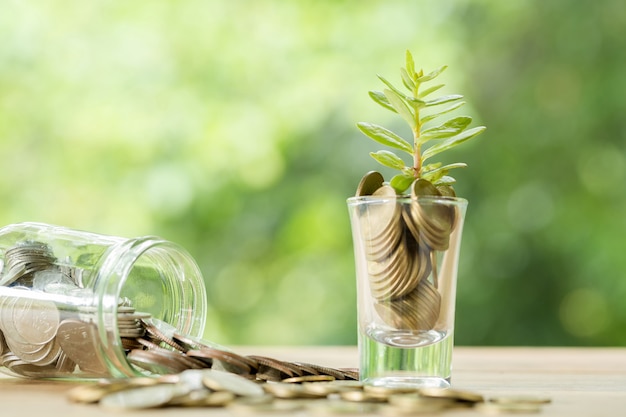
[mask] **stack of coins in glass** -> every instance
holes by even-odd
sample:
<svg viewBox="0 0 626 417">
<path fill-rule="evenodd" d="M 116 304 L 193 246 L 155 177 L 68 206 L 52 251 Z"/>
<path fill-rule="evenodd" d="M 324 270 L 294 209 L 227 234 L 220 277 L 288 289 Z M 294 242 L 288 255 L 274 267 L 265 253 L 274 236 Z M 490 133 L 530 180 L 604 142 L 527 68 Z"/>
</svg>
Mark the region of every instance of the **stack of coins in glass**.
<svg viewBox="0 0 626 417">
<path fill-rule="evenodd" d="M 426 180 L 420 179 L 416 180 L 411 187 L 411 196 L 400 200 L 391 186 L 384 184 L 382 175 L 377 172 L 369 172 L 361 181 L 357 190 L 357 196 L 372 196 L 380 199 L 381 203 L 370 208 L 367 216 L 361 217 L 361 228 L 364 238 L 370 289 L 372 297 L 376 300 L 375 309 L 383 321 L 393 328 L 409 330 L 429 330 L 433 328 L 439 317 L 441 306 L 441 297 L 438 290 L 437 252 L 446 250 L 449 245 L 450 236 L 454 229 L 457 213 L 453 207 L 420 200 L 420 197 L 438 197 L 455 196 L 451 187 L 436 187 Z"/>
</svg>

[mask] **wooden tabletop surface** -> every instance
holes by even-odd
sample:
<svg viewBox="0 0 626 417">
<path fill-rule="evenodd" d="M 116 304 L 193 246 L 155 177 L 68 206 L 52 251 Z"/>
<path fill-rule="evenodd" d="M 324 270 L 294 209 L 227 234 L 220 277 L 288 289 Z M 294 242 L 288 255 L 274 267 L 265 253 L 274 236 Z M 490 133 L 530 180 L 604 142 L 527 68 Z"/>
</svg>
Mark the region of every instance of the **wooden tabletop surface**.
<svg viewBox="0 0 626 417">
<path fill-rule="evenodd" d="M 626 416 L 626 348 L 553 348 L 507 347 L 503 348 L 457 347 L 454 352 L 452 386 L 457 388 L 475 391 L 487 397 L 499 395 L 537 395 L 551 397 L 552 403 L 543 407 L 541 416 L 575 417 L 580 416 Z M 66 393 L 76 382 L 30 380 L 8 377 L 0 377 L 0 408 L 2 416 L 90 417 L 109 416 L 124 414 L 147 415 L 153 416 L 214 417 L 235 415 L 225 409 L 186 409 L 174 408 L 120 413 L 106 410 L 94 405 L 73 404 L 67 401 Z M 241 347 L 233 349 L 238 353 L 269 356 L 283 360 L 307 362 L 336 367 L 356 367 L 358 362 L 356 347 L 262 347 L 258 348 Z M 459 410 L 440 414 L 444 416 L 465 416 L 484 415 L 474 410 Z M 298 415 L 307 415 L 302 411 Z"/>
</svg>

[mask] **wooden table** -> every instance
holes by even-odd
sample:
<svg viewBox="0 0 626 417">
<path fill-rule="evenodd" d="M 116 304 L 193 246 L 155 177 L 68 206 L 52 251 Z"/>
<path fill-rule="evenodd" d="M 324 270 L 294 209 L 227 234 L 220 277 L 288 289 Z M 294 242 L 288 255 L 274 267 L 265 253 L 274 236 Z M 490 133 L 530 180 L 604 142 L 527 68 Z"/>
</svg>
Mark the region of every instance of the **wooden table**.
<svg viewBox="0 0 626 417">
<path fill-rule="evenodd" d="M 477 391 L 486 396 L 509 394 L 529 394 L 552 397 L 552 403 L 543 408 L 541 416 L 590 416 L 597 417 L 626 415 L 626 348 L 492 348 L 456 347 L 454 355 L 453 387 Z M 91 417 L 121 415 L 95 406 L 71 404 L 65 399 L 65 392 L 76 383 L 69 382 L 33 381 L 2 376 L 0 380 L 0 408 L 2 416 Z M 263 355 L 285 360 L 304 361 L 336 367 L 356 367 L 358 359 L 356 347 L 320 347 L 260 348 L 242 347 L 233 349 L 238 353 Z M 123 414 L 194 417 L 198 416 L 213 417 L 234 415 L 225 409 L 186 409 L 172 408 L 134 412 L 128 412 Z M 444 416 L 472 416 L 481 414 L 474 410 L 460 410 L 440 414 Z"/>
</svg>

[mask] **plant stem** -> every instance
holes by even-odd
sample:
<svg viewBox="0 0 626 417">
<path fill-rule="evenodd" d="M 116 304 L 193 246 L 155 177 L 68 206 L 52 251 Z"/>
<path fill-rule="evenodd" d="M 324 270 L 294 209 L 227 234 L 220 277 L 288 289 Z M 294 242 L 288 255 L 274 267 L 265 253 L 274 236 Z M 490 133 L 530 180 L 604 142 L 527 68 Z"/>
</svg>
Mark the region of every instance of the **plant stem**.
<svg viewBox="0 0 626 417">
<path fill-rule="evenodd" d="M 415 117 L 415 127 L 413 131 L 414 143 L 414 153 L 413 157 L 414 159 L 413 174 L 416 179 L 420 177 L 421 165 L 421 146 L 420 142 L 421 128 L 420 118 L 419 105 L 415 104 L 413 106 Z M 415 85 L 413 93 L 413 97 L 418 97 L 420 83 L 415 81 Z"/>
</svg>

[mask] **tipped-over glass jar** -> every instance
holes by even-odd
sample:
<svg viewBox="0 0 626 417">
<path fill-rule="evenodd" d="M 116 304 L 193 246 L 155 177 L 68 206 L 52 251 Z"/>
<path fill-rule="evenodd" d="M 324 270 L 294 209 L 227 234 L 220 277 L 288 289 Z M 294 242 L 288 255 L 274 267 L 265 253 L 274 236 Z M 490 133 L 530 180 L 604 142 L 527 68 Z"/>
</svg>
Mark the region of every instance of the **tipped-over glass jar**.
<svg viewBox="0 0 626 417">
<path fill-rule="evenodd" d="M 8 374 L 40 378 L 66 378 L 125 377 L 142 375 L 145 371 L 128 360 L 127 353 L 138 345 L 148 326 L 177 331 L 192 338 L 202 336 L 207 310 L 204 281 L 197 265 L 191 256 L 180 246 L 156 237 L 145 237 L 130 239 L 102 235 L 39 223 L 21 223 L 0 228 L 0 370 Z"/>
</svg>

